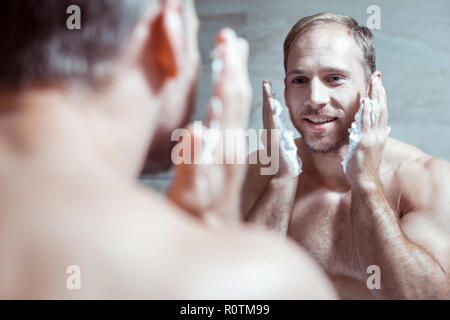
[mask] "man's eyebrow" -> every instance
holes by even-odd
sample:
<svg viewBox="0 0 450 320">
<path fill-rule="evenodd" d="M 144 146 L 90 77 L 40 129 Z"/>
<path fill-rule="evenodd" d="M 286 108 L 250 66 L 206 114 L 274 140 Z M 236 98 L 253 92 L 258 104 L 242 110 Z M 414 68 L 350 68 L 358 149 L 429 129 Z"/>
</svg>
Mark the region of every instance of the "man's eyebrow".
<svg viewBox="0 0 450 320">
<path fill-rule="evenodd" d="M 341 68 L 331 67 L 328 67 L 320 69 L 320 72 L 325 72 L 327 73 L 332 72 L 344 74 L 344 75 L 349 76 L 351 75 L 351 72 L 348 70 Z M 295 69 L 288 72 L 287 75 L 288 76 L 295 74 L 302 75 L 300 74 L 305 74 L 305 71 L 302 69 Z"/>
<path fill-rule="evenodd" d="M 304 74 L 305 72 L 301 69 L 296 69 L 289 71 L 287 74 L 287 76 L 289 76 L 293 74 Z"/>
<path fill-rule="evenodd" d="M 319 70 L 322 72 L 332 72 L 344 74 L 348 76 L 352 75 L 351 74 L 351 72 L 349 70 L 341 68 L 329 67 Z"/>
</svg>

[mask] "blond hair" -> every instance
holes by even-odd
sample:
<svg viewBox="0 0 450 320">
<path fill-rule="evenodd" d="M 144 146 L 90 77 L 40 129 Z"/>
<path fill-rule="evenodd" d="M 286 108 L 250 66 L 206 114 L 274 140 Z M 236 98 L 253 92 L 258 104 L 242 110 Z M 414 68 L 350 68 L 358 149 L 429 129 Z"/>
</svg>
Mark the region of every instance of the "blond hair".
<svg viewBox="0 0 450 320">
<path fill-rule="evenodd" d="M 284 55 L 284 64 L 285 72 L 287 72 L 287 68 L 288 56 L 292 46 L 299 38 L 313 28 L 317 26 L 333 23 L 344 26 L 353 37 L 362 54 L 361 56 L 364 72 L 365 79 L 368 84 L 370 76 L 376 69 L 375 47 L 372 32 L 366 27 L 359 25 L 356 20 L 348 16 L 330 13 L 319 13 L 314 15 L 302 18 L 292 27 L 285 39 L 283 47 Z"/>
</svg>

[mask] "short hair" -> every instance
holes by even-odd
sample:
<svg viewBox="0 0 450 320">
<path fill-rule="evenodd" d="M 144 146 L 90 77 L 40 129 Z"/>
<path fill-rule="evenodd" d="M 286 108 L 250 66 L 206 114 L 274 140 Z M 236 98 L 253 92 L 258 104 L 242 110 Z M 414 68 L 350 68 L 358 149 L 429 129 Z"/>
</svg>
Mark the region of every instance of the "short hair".
<svg viewBox="0 0 450 320">
<path fill-rule="evenodd" d="M 344 26 L 353 37 L 362 54 L 362 61 L 365 79 L 368 84 L 370 76 L 376 69 L 376 62 L 375 47 L 372 33 L 369 28 L 359 25 L 357 21 L 349 16 L 330 13 L 319 13 L 301 19 L 292 27 L 285 39 L 283 47 L 284 57 L 284 64 L 285 72 L 287 72 L 287 65 L 289 53 L 293 44 L 303 35 L 313 28 L 317 26 L 333 23 Z"/>
<path fill-rule="evenodd" d="M 154 0 L 5 0 L 0 11 L 0 36 L 2 48 L 0 52 L 0 87 L 20 87 L 37 82 L 53 82 L 57 83 L 73 80 L 96 82 L 109 76 L 110 69 L 109 65 L 120 53 L 123 44 L 131 34 L 139 19 Z M 67 12 L 67 8 L 72 5 L 77 5 L 81 10 L 81 30 L 69 30 L 66 24 L 67 20 L 70 16 Z"/>
</svg>

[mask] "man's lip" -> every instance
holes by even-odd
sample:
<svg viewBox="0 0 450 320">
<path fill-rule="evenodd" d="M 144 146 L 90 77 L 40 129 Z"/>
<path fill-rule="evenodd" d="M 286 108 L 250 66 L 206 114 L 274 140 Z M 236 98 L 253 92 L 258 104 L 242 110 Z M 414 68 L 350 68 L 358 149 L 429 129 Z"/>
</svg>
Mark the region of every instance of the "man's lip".
<svg viewBox="0 0 450 320">
<path fill-rule="evenodd" d="M 316 119 L 329 118 L 333 118 L 331 119 L 337 118 L 336 116 L 328 115 L 310 115 L 302 117 L 305 119 Z"/>
<path fill-rule="evenodd" d="M 334 124 L 337 119 L 337 117 L 325 116 L 315 116 L 310 118 L 331 118 L 334 120 L 322 123 L 314 123 L 308 120 L 309 117 L 305 117 L 304 120 L 306 123 L 309 129 L 310 129 L 313 131 L 325 131 L 334 125 Z"/>
</svg>

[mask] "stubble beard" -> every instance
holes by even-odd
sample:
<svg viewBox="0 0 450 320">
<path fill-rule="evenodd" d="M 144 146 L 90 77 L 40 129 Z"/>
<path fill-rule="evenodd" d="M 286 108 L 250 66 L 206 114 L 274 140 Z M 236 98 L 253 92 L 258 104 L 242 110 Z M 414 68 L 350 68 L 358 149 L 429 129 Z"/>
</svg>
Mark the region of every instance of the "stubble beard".
<svg viewBox="0 0 450 320">
<path fill-rule="evenodd" d="M 348 145 L 349 141 L 349 134 L 346 129 L 340 130 L 337 135 L 337 138 L 323 145 L 320 145 L 319 139 L 312 138 L 302 132 L 301 127 L 295 124 L 296 129 L 298 130 L 302 137 L 303 142 L 307 146 L 310 151 L 315 153 L 330 154 L 337 153 L 343 146 Z M 315 139 L 317 141 L 311 141 Z"/>
</svg>

